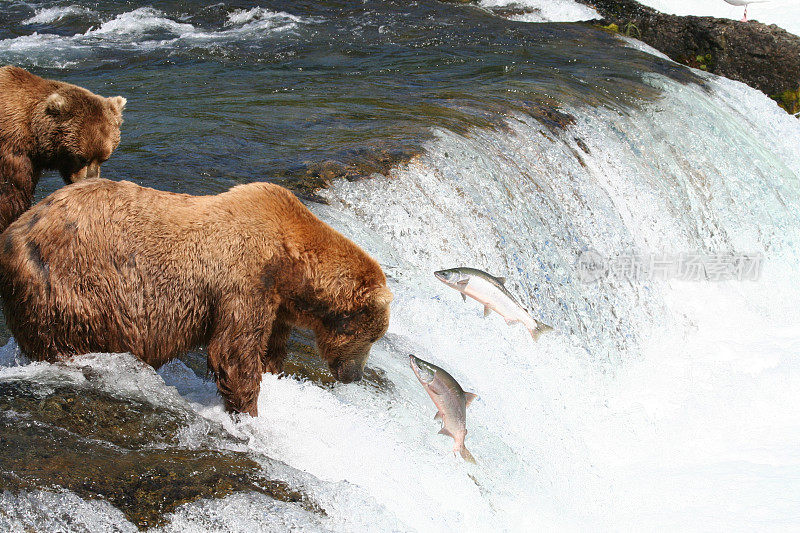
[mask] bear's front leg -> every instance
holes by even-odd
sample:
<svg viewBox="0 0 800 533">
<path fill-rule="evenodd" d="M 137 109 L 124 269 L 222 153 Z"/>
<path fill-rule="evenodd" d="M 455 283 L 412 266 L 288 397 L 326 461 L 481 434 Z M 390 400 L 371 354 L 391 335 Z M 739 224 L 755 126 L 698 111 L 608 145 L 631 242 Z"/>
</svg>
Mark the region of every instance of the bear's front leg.
<svg viewBox="0 0 800 533">
<path fill-rule="evenodd" d="M 232 304 L 230 313 L 220 312 L 218 319 L 222 323 L 215 326 L 208 347 L 208 359 L 209 367 L 214 374 L 218 389 L 228 411 L 244 413 L 257 417 L 257 401 L 260 390 L 262 371 L 261 355 L 266 350 L 272 328 L 275 311 L 251 303 L 250 307 L 241 302 Z"/>
<path fill-rule="evenodd" d="M 38 176 L 34 171 L 31 161 L 26 155 L 8 151 L 4 146 L 0 146 L 0 233 L 32 205 L 33 192 Z"/>
<path fill-rule="evenodd" d="M 287 351 L 287 343 L 291 332 L 292 326 L 287 312 L 280 310 L 273 324 L 266 351 L 262 353 L 262 371 L 274 374 L 282 373 Z"/>
</svg>

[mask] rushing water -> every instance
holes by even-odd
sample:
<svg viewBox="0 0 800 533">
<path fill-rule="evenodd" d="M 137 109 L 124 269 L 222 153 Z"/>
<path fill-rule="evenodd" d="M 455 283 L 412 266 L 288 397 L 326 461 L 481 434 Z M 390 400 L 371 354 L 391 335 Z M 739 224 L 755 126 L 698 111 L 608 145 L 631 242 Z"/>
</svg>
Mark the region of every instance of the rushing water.
<svg viewBox="0 0 800 533">
<path fill-rule="evenodd" d="M 483 9 L 432 2 L 285 2 L 202 5 L 189 2 L 81 4 L 1 1 L 0 60 L 129 99 L 120 149 L 104 167 L 105 176 L 183 192 L 217 192 L 237 182 L 284 178 L 292 186 L 330 160 L 368 170 L 387 157 L 391 167 L 360 181 L 335 180 L 312 210 L 368 250 L 385 268 L 395 295 L 389 334 L 372 349 L 370 379 L 355 385 L 332 384 L 312 369 L 307 380 L 263 378 L 258 419 L 231 420 L 194 358 L 171 362 L 156 374 L 126 355 L 91 355 L 62 365 L 29 364 L 10 341 L 0 357 L 6 441 L 45 436 L 70 418 L 36 411 L 35 397 L 76 412 L 76 392 L 130 405 L 118 419 L 90 412 L 83 432 L 59 430 L 53 441 L 111 452 L 189 454 L 171 467 L 172 474 L 222 455 L 214 492 L 186 502 L 174 508 L 142 498 L 119 471 L 121 494 L 107 483 L 80 483 L 69 476 L 5 491 L 0 499 L 0 528 L 134 530 L 144 506 L 165 512 L 155 526 L 167 530 L 481 531 L 683 529 L 796 529 L 800 521 L 800 414 L 800 317 L 796 306 L 800 232 L 800 124 L 760 93 L 734 82 L 691 72 L 585 25 L 508 22 Z M 762 254 L 760 281 L 688 281 L 611 277 L 584 284 L 577 275 L 576 260 L 589 249 L 609 258 L 628 253 Z M 508 277 L 508 288 L 554 330 L 535 344 L 523 328 L 507 325 L 436 281 L 431 272 L 465 264 Z M 469 409 L 467 445 L 479 463 L 470 466 L 451 454 L 452 441 L 436 434 L 435 409 L 407 365 L 410 352 L 445 368 L 479 398 Z M 5 480 L 32 475 L 15 454 L 2 469 Z M 111 438 L 136 426 L 177 428 L 142 440 L 152 429 L 130 430 L 135 437 Z M 43 181 L 42 195 L 60 185 L 52 175 Z M 307 339 L 298 337 L 292 352 L 305 354 Z"/>
</svg>

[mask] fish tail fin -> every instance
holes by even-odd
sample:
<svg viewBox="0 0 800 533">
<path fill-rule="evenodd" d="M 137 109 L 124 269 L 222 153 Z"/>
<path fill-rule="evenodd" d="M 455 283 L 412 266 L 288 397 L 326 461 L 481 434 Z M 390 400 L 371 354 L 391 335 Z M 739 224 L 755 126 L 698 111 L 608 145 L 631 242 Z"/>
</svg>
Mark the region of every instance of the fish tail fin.
<svg viewBox="0 0 800 533">
<path fill-rule="evenodd" d="M 473 464 L 477 464 L 477 463 L 474 457 L 464 445 L 462 445 L 459 450 L 459 452 L 462 458 L 466 461 Z"/>
<path fill-rule="evenodd" d="M 538 341 L 539 338 L 542 334 L 554 330 L 551 326 L 535 321 L 536 327 L 529 330 L 532 337 L 534 341 Z"/>
</svg>

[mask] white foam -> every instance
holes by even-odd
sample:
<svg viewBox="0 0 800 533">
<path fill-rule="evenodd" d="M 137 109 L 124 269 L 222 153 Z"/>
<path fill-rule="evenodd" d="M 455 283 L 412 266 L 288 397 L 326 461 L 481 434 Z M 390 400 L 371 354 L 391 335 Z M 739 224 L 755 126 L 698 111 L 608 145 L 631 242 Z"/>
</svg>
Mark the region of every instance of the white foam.
<svg viewBox="0 0 800 533">
<path fill-rule="evenodd" d="M 518 6 L 530 9 L 531 13 L 511 16 L 510 19 L 525 22 L 572 22 L 598 19 L 602 18 L 594 9 L 585 5 L 572 0 L 480 0 L 480 6 L 487 7 Z"/>
<path fill-rule="evenodd" d="M 142 7 L 129 12 L 123 13 L 108 21 L 103 23 L 99 28 L 90 30 L 85 35 L 86 37 L 111 35 L 120 36 L 129 36 L 138 37 L 149 32 L 159 31 L 173 34 L 177 36 L 190 35 L 196 32 L 195 28 L 190 24 L 177 22 L 165 16 L 162 12 L 150 7 Z"/>
<path fill-rule="evenodd" d="M 64 7 L 59 6 L 47 8 L 38 9 L 34 16 L 22 22 L 23 25 L 38 24 L 50 24 L 66 18 L 77 17 L 97 16 L 97 13 L 85 7 L 77 5 L 71 5 Z"/>
<path fill-rule="evenodd" d="M 53 492 L 45 491 L 35 491 L 16 494 L 6 491 L 0 494 L 0 530 L 7 531 L 74 531 L 80 528 L 86 531 L 117 531 L 121 533 L 134 533 L 139 530 L 124 518 L 123 513 L 105 501 L 97 500 L 84 500 L 73 493 L 66 491 Z"/>
<path fill-rule="evenodd" d="M 641 41 L 637 39 L 621 34 L 615 35 L 628 46 L 635 49 L 673 63 L 675 62 L 665 54 Z"/>
<path fill-rule="evenodd" d="M 75 64 L 78 59 L 103 47 L 138 50 L 171 49 L 182 45 L 201 46 L 213 46 L 218 43 L 233 42 L 294 31 L 301 25 L 317 23 L 322 19 L 312 18 L 306 19 L 282 12 L 276 12 L 261 8 L 234 11 L 229 14 L 223 30 L 205 30 L 188 23 L 175 20 L 161 11 L 152 7 L 141 7 L 130 11 L 119 14 L 80 34 L 68 36 L 37 32 L 0 41 L 0 53 L 6 56 L 7 60 L 40 66 L 61 66 Z M 65 16 L 78 13 L 81 8 L 73 6 L 67 8 L 52 8 L 40 11 L 25 23 L 44 24 Z"/>
<path fill-rule="evenodd" d="M 235 494 L 219 500 L 204 500 L 182 506 L 170 515 L 168 525 L 148 530 L 154 532 L 174 533 L 223 531 L 233 533 L 283 533 L 289 531 L 310 531 L 323 532 L 330 531 L 324 524 L 323 520 L 302 508 L 298 504 L 281 502 L 260 494 Z M 232 521 L 233 512 L 237 517 Z"/>
<path fill-rule="evenodd" d="M 293 23 L 303 23 L 305 19 L 283 12 L 275 12 L 265 8 L 257 7 L 248 10 L 242 9 L 236 10 L 228 14 L 227 19 L 227 25 L 244 25 L 252 22 L 267 21 L 277 23 L 277 24 L 290 22 Z"/>
</svg>

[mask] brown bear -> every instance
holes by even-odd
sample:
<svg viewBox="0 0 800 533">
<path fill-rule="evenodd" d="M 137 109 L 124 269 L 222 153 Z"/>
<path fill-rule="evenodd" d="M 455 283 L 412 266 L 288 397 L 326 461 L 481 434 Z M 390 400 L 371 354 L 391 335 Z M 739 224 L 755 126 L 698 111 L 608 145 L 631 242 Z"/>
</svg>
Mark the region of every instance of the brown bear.
<svg viewBox="0 0 800 533">
<path fill-rule="evenodd" d="M 66 83 L 44 79 L 15 66 L 0 67 L 0 232 L 31 206 L 36 185 L 43 170 L 59 170 L 66 184 L 85 178 L 99 177 L 101 163 L 108 159 L 119 143 L 123 109 L 127 101 L 123 97 L 104 98 L 80 87 Z"/>
<path fill-rule="evenodd" d="M 0 234 L 0 294 L 10 329 L 23 352 L 33 359 L 49 361 L 91 352 L 130 352 L 156 368 L 189 349 L 207 345 L 209 365 L 228 410 L 255 415 L 262 372 L 281 372 L 287 342 L 293 324 L 315 331 L 317 346 L 333 375 L 343 383 L 359 380 L 372 344 L 383 336 L 388 326 L 391 295 L 379 264 L 355 244 L 316 217 L 289 191 L 274 184 L 258 183 L 237 186 L 220 195 L 200 196 L 163 192 L 129 183 L 95 179 L 69 185 L 45 198 Z"/>
</svg>

